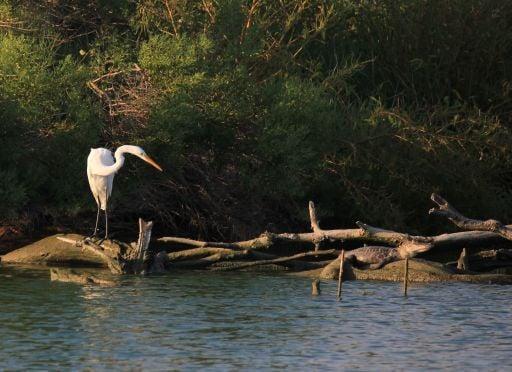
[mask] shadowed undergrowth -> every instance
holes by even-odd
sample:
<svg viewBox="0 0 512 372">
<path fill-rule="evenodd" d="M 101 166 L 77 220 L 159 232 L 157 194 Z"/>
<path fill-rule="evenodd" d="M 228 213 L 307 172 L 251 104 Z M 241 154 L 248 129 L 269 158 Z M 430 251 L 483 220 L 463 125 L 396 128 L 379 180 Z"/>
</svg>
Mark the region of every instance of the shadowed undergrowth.
<svg viewBox="0 0 512 372">
<path fill-rule="evenodd" d="M 304 210 L 308 200 L 317 200 L 324 226 L 350 226 L 358 219 L 392 229 L 428 232 L 437 227 L 426 228 L 427 195 L 436 190 L 474 216 L 491 216 L 510 222 L 511 145 L 510 139 L 512 44 L 512 4 L 504 0 L 438 1 L 222 1 L 56 1 L 46 3 L 0 1 L 0 221 L 5 225 L 23 225 L 27 231 L 54 224 L 84 231 L 94 221 L 94 207 L 85 176 L 85 162 L 90 147 L 115 147 L 125 143 L 139 144 L 166 169 L 161 175 L 130 158 L 116 178 L 113 203 L 113 222 L 120 231 L 140 216 L 157 220 L 156 228 L 227 239 L 252 236 L 265 229 L 296 227 L 308 221 Z"/>
</svg>

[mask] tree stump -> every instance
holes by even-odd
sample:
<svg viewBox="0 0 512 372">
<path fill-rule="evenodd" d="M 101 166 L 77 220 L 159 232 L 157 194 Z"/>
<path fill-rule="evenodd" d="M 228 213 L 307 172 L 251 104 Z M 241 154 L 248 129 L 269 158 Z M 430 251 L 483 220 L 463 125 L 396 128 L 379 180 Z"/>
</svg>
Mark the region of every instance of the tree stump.
<svg viewBox="0 0 512 372">
<path fill-rule="evenodd" d="M 463 249 L 457 262 L 457 269 L 463 271 L 468 271 L 469 269 L 469 259 L 466 248 L 463 248 Z"/>
</svg>

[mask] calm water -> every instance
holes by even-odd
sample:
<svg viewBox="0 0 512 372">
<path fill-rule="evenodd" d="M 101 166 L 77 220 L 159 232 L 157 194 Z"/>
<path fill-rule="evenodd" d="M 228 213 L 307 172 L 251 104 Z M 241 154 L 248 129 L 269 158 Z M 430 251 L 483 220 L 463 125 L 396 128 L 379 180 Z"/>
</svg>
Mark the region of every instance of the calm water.
<svg viewBox="0 0 512 372">
<path fill-rule="evenodd" d="M 315 298 L 310 295 L 310 280 L 282 275 L 246 273 L 182 273 L 166 276 L 140 278 L 127 276 L 115 287 L 82 286 L 75 284 L 50 282 L 47 272 L 0 267 L 0 369 L 122 369 L 147 369 L 151 370 L 192 369 L 230 370 L 247 369 L 333 370 L 348 369 L 380 370 L 430 368 L 503 370 L 512 368 L 512 319 L 511 312 L 512 286 L 457 284 L 434 284 L 412 285 L 409 298 L 401 297 L 401 284 L 376 282 L 346 282 L 342 303 L 335 300 L 336 282 L 322 282 L 322 296 Z"/>
</svg>

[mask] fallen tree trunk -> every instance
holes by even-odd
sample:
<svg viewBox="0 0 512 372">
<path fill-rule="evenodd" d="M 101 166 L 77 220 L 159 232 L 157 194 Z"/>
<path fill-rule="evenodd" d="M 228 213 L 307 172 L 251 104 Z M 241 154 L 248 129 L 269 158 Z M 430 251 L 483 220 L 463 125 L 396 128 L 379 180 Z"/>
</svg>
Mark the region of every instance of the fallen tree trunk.
<svg viewBox="0 0 512 372">
<path fill-rule="evenodd" d="M 234 252 L 234 250 L 225 248 L 209 247 L 203 247 L 197 248 L 187 249 L 180 251 L 168 253 L 167 256 L 169 261 L 176 261 L 190 259 L 195 259 L 207 256 L 218 254 L 229 254 Z"/>
<path fill-rule="evenodd" d="M 310 221 L 313 232 L 303 233 L 272 233 L 266 232 L 254 239 L 237 242 L 217 242 L 203 241 L 178 237 L 160 237 L 158 241 L 177 245 L 181 248 L 188 246 L 196 247 L 167 254 L 172 267 L 205 268 L 226 258 L 231 260 L 235 258 L 249 258 L 280 243 L 287 243 L 312 244 L 317 253 L 321 244 L 350 241 L 373 242 L 383 243 L 394 247 L 376 246 L 356 249 L 348 252 L 347 257 L 352 263 L 372 269 L 378 269 L 389 263 L 402 259 L 414 257 L 420 253 L 426 252 L 434 248 L 475 244 L 477 242 L 483 244 L 500 238 L 493 232 L 472 231 L 434 236 L 416 236 L 374 227 L 360 221 L 356 222 L 360 229 L 323 230 L 320 226 L 314 203 L 310 201 L 309 206 Z M 270 264 L 292 263 L 296 267 L 301 265 L 299 259 L 307 257 L 308 255 L 300 254 L 289 257 L 271 257 L 245 263 L 234 263 L 225 267 L 216 267 L 215 270 L 234 270 Z M 328 264 L 338 267 L 340 263 L 335 260 Z M 187 258 L 191 260 L 183 262 L 175 262 Z M 246 252 L 235 256 L 234 252 Z"/>
<path fill-rule="evenodd" d="M 440 197 L 433 197 L 440 207 L 441 213 L 466 228 L 478 228 L 478 231 L 469 231 L 433 236 L 417 236 L 374 227 L 359 221 L 355 223 L 359 228 L 351 229 L 323 230 L 317 217 L 315 205 L 309 202 L 309 213 L 312 232 L 294 233 L 274 233 L 266 232 L 253 239 L 237 242 L 219 242 L 203 241 L 179 237 L 163 237 L 157 241 L 169 243 L 167 251 L 157 252 L 149 248 L 151 238 L 152 224 L 139 220 L 139 238 L 137 243 L 126 243 L 115 241 L 96 241 L 78 236 L 56 236 L 59 243 L 57 251 L 51 242 L 45 245 L 45 249 L 39 250 L 32 247 L 26 247 L 3 257 L 5 262 L 19 262 L 51 264 L 57 262 L 54 258 L 56 251 L 64 257 L 68 256 L 81 262 L 86 262 L 108 266 L 113 274 L 134 273 L 161 272 L 165 270 L 180 269 L 238 270 L 259 267 L 286 267 L 295 270 L 323 269 L 318 273 L 322 277 L 336 276 L 340 266 L 338 257 L 339 249 L 325 249 L 348 241 L 366 243 L 377 242 L 383 246 L 367 246 L 345 251 L 347 263 L 360 278 L 376 278 L 392 263 L 437 248 L 468 246 L 475 244 L 483 245 L 507 237 L 509 227 L 497 222 L 470 220 L 464 217 Z M 279 244 L 287 245 L 287 252 L 292 244 L 302 249 L 304 244 L 312 245 L 313 250 L 282 256 L 277 248 Z M 480 267 L 502 267 L 493 262 L 490 266 L 484 261 Z M 59 261 L 63 264 L 73 262 L 69 259 Z"/>
<path fill-rule="evenodd" d="M 508 226 L 499 221 L 494 219 L 482 220 L 471 219 L 466 217 L 459 212 L 443 198 L 434 193 L 431 196 L 431 200 L 438 205 L 437 207 L 429 209 L 429 214 L 447 217 L 451 221 L 458 227 L 465 230 L 487 231 L 498 235 L 508 240 L 512 240 L 512 226 Z"/>
<path fill-rule="evenodd" d="M 81 240 L 74 240 L 63 237 L 56 237 L 61 241 L 72 244 L 100 257 L 107 265 L 113 274 L 145 274 L 149 264 L 153 256 L 149 249 L 151 234 L 153 223 L 144 221 L 139 218 L 139 237 L 137 243 L 126 244 L 122 242 L 109 240 L 99 243 L 89 238 L 85 238 Z"/>
<path fill-rule="evenodd" d="M 276 233 L 266 232 L 253 239 L 236 242 L 219 242 L 203 241 L 179 237 L 161 237 L 156 240 L 165 243 L 171 243 L 180 247 L 189 246 L 200 248 L 221 248 L 235 250 L 265 250 L 274 246 L 278 243 L 298 243 L 313 244 L 316 250 L 321 243 L 331 243 L 352 241 L 364 243 L 379 243 L 393 246 L 399 249 L 402 257 L 408 256 L 412 257 L 417 254 L 434 248 L 452 246 L 456 247 L 471 244 L 484 244 L 496 241 L 500 237 L 493 232 L 471 231 L 437 235 L 438 236 L 416 236 L 384 229 L 371 226 L 360 221 L 356 222 L 358 229 L 347 229 L 325 230 L 320 228 L 314 204 L 310 202 L 309 211 L 313 232 L 297 233 Z"/>
<path fill-rule="evenodd" d="M 278 264 L 298 259 L 312 256 L 329 255 L 333 255 L 338 252 L 334 249 L 322 251 L 318 250 L 307 252 L 301 253 L 288 257 L 282 257 L 274 259 L 263 260 L 250 262 L 240 263 L 231 266 L 225 267 L 219 267 L 213 270 L 222 270 L 224 271 L 242 269 L 257 266 L 267 265 L 274 264 Z"/>
<path fill-rule="evenodd" d="M 122 269 L 121 263 L 118 258 L 123 250 L 121 246 L 117 243 L 113 241 L 108 241 L 102 242 L 102 245 L 97 244 L 92 240 L 88 238 L 84 238 L 80 240 L 74 240 L 69 238 L 63 237 L 57 237 L 57 239 L 67 243 L 72 244 L 76 247 L 80 247 L 83 251 L 87 251 L 94 255 L 98 256 L 103 262 L 107 264 L 108 268 L 114 273 L 119 274 L 123 272 L 123 267 Z"/>
<path fill-rule="evenodd" d="M 217 262 L 222 261 L 227 261 L 237 259 L 245 258 L 251 253 L 247 250 L 242 251 L 226 250 L 225 251 L 214 253 L 205 257 L 189 260 L 185 260 L 173 262 L 169 262 L 167 265 L 168 268 L 191 269 L 203 269 Z"/>
</svg>

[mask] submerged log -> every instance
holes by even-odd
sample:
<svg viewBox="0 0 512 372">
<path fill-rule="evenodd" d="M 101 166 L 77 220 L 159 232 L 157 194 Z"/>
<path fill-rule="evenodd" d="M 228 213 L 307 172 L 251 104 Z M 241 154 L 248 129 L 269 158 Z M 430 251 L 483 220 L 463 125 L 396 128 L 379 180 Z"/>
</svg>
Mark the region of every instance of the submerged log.
<svg viewBox="0 0 512 372">
<path fill-rule="evenodd" d="M 80 272 L 75 270 L 69 269 L 63 269 L 52 268 L 50 271 L 50 275 L 51 281 L 69 282 L 87 285 L 91 285 L 112 286 L 116 285 L 116 282 L 87 272 Z"/>
</svg>

